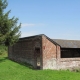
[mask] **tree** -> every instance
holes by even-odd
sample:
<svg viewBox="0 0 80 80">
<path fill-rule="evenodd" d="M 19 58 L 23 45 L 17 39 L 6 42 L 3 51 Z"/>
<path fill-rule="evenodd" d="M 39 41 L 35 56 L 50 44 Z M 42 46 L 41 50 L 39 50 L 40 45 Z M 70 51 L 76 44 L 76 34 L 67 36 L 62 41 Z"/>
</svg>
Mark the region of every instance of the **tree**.
<svg viewBox="0 0 80 80">
<path fill-rule="evenodd" d="M 18 26 L 17 23 L 18 25 L 18 18 L 12 17 L 13 18 L 9 18 L 9 14 L 11 11 L 10 9 L 8 12 L 4 13 L 4 11 L 7 7 L 8 3 L 6 0 L 0 0 L 0 44 L 5 44 L 7 46 L 12 45 L 16 42 L 17 42 L 20 36 L 20 31 L 19 30 L 21 26 L 21 22 Z"/>
</svg>

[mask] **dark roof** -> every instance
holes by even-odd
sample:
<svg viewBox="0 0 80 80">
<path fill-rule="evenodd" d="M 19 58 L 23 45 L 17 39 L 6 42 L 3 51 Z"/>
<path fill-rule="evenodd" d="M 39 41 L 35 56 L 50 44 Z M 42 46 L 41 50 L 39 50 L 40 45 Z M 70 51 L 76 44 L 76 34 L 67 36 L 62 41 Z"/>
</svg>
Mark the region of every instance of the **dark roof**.
<svg viewBox="0 0 80 80">
<path fill-rule="evenodd" d="M 31 36 L 19 38 L 19 40 L 24 40 L 37 37 L 38 35 L 39 37 L 45 34 L 41 34 L 37 35 Z"/>
<path fill-rule="evenodd" d="M 44 34 L 41 34 L 37 35 L 31 36 L 19 38 L 19 40 L 24 40 L 37 37 L 40 36 L 38 37 L 43 36 L 44 36 L 49 40 L 56 45 L 58 45 L 57 43 L 48 37 Z M 59 45 L 59 46 L 60 46 L 61 45 Z"/>
<path fill-rule="evenodd" d="M 45 35 L 44 34 L 40 34 L 40 35 L 29 36 L 29 37 L 20 38 L 20 40 L 24 40 L 32 38 L 35 38 L 37 36 L 41 37 L 39 36 L 44 36 L 49 40 L 56 45 L 58 45 L 62 47 L 63 48 L 80 48 L 80 40 L 67 40 L 55 39 L 51 39 Z"/>
<path fill-rule="evenodd" d="M 63 48 L 80 48 L 80 40 L 65 40 L 55 39 L 51 39 Z"/>
</svg>

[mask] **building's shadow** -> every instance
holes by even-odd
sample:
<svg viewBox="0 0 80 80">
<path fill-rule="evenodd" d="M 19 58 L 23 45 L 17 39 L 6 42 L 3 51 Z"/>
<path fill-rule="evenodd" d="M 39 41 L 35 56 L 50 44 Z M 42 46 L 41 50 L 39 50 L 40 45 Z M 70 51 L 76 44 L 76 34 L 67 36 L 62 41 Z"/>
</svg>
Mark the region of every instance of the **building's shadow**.
<svg viewBox="0 0 80 80">
<path fill-rule="evenodd" d="M 5 58 L 0 58 L 0 63 L 3 62 L 5 62 L 7 60 L 11 60 L 13 62 L 17 63 L 21 65 L 29 68 L 30 69 L 35 70 L 41 70 L 37 68 L 38 69 L 36 69 L 30 64 L 22 62 L 18 61 L 20 62 L 12 60 L 7 57 L 3 57 Z"/>
<path fill-rule="evenodd" d="M 30 68 L 28 69 L 33 69 L 34 70 L 33 66 L 27 63 L 23 63 L 19 62 L 17 63 L 23 66 Z"/>
<path fill-rule="evenodd" d="M 33 69 L 34 70 L 33 66 L 27 63 L 19 61 L 16 61 L 8 58 L 8 60 L 12 60 L 11 61 L 23 66 L 30 68 L 28 69 Z"/>
</svg>

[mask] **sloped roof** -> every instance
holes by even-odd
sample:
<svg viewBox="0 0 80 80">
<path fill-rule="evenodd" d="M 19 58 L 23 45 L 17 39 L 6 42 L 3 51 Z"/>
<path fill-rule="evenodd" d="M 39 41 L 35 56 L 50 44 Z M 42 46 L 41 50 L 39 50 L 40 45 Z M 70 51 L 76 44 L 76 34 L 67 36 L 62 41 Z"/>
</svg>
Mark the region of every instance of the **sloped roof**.
<svg viewBox="0 0 80 80">
<path fill-rule="evenodd" d="M 80 40 L 65 40 L 55 39 L 51 39 L 58 44 L 63 48 L 80 48 Z"/>
<path fill-rule="evenodd" d="M 80 48 L 80 40 L 68 40 L 56 39 L 51 39 L 45 35 L 44 34 L 40 34 L 40 35 L 29 36 L 29 37 L 20 38 L 20 40 L 26 40 L 27 38 L 30 39 L 28 38 L 33 38 L 37 36 L 44 36 L 49 40 L 56 45 L 58 45 L 62 47 L 63 48 Z"/>
</svg>

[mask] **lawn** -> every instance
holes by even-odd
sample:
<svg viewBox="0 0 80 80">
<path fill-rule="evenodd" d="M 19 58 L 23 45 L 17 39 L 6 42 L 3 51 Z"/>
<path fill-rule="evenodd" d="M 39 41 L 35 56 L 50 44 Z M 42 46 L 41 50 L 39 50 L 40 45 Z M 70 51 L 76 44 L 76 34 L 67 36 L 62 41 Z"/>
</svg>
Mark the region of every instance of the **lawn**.
<svg viewBox="0 0 80 80">
<path fill-rule="evenodd" d="M 80 80 L 80 72 L 76 72 L 64 71 L 60 70 L 62 71 L 52 70 L 35 70 L 29 67 L 29 65 L 25 65 L 17 63 L 12 61 L 7 58 L 7 54 L 6 53 L 2 55 L 0 55 L 0 80 Z"/>
</svg>

